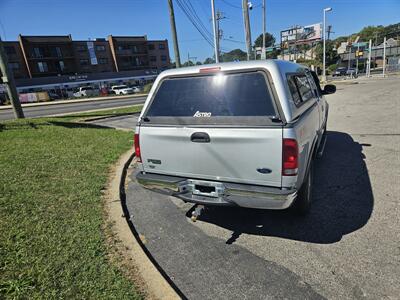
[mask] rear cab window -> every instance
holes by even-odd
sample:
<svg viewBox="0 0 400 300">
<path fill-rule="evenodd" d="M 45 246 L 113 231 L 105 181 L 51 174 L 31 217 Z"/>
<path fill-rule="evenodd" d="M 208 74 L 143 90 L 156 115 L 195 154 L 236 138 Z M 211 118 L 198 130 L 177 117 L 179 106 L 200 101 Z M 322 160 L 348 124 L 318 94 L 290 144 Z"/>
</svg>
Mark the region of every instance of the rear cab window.
<svg viewBox="0 0 400 300">
<path fill-rule="evenodd" d="M 202 74 L 184 77 L 168 78 L 162 80 L 142 118 L 149 123 L 190 124 L 196 124 L 257 125 L 269 125 L 272 119 L 277 118 L 277 111 L 269 84 L 265 73 L 261 71 L 250 71 L 248 72 Z"/>
</svg>

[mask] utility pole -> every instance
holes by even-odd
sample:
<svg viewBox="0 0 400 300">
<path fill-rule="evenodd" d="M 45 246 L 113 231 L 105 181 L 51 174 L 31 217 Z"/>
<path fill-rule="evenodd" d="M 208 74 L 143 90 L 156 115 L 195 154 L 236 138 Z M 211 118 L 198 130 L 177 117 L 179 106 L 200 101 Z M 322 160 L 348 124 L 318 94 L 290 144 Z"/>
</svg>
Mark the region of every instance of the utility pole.
<svg viewBox="0 0 400 300">
<path fill-rule="evenodd" d="M 217 47 L 218 55 L 219 57 L 221 52 L 220 49 L 220 41 L 222 38 L 223 33 L 221 29 L 220 28 L 220 20 L 225 19 L 222 12 L 218 11 L 216 13 L 216 23 L 217 41 Z"/>
<path fill-rule="evenodd" d="M 9 68 L 8 63 L 7 57 L 5 52 L 1 38 L 0 39 L 0 70 L 2 74 L 2 79 L 3 83 L 6 87 L 8 97 L 12 105 L 15 117 L 15 118 L 19 119 L 20 118 L 24 118 L 24 114 L 20 103 L 17 90 L 15 84 L 14 78 Z"/>
<path fill-rule="evenodd" d="M 192 58 L 195 62 L 197 59 L 197 57 L 191 57 L 189 52 L 188 51 L 187 60 L 188 62 L 192 60 Z M 193 60 L 192 62 L 194 63 Z"/>
<path fill-rule="evenodd" d="M 385 77 L 386 60 L 386 37 L 385 35 L 384 40 L 383 56 L 383 77 Z"/>
<path fill-rule="evenodd" d="M 332 11 L 332 7 L 328 7 L 323 9 L 323 70 L 322 81 L 326 81 L 326 12 Z"/>
<path fill-rule="evenodd" d="M 261 59 L 266 59 L 266 11 L 265 0 L 263 0 L 262 6 L 263 12 L 263 41 L 262 48 Z"/>
<path fill-rule="evenodd" d="M 246 43 L 247 53 L 247 60 L 250 60 L 251 52 L 251 34 L 250 27 L 249 14 L 248 10 L 249 8 L 248 4 L 248 0 L 242 0 L 243 20 L 244 20 L 245 34 Z"/>
<path fill-rule="evenodd" d="M 219 33 L 217 30 L 216 18 L 215 9 L 215 5 L 214 0 L 211 0 L 212 19 L 213 25 L 214 43 L 214 51 L 215 59 L 216 63 L 219 63 Z"/>
<path fill-rule="evenodd" d="M 358 71 L 359 57 L 359 45 L 357 42 L 357 46 L 356 59 L 356 75 L 358 75 Z"/>
<path fill-rule="evenodd" d="M 351 45 L 349 50 L 348 57 L 348 71 L 350 69 L 351 65 L 351 59 L 352 49 L 352 45 Z"/>
<path fill-rule="evenodd" d="M 371 75 L 370 76 L 371 68 L 371 58 L 372 52 L 371 54 L 372 50 L 372 41 L 370 38 L 369 42 L 369 46 L 368 61 L 368 71 L 367 76 L 370 77 Z"/>
<path fill-rule="evenodd" d="M 168 0 L 169 11 L 170 17 L 170 22 L 174 47 L 175 58 L 176 68 L 182 67 L 181 66 L 180 57 L 176 29 L 175 21 L 173 4 L 172 0 Z"/>
<path fill-rule="evenodd" d="M 330 40 L 330 34 L 335 32 L 332 31 L 332 25 L 328 25 L 327 30 L 327 40 Z"/>
</svg>

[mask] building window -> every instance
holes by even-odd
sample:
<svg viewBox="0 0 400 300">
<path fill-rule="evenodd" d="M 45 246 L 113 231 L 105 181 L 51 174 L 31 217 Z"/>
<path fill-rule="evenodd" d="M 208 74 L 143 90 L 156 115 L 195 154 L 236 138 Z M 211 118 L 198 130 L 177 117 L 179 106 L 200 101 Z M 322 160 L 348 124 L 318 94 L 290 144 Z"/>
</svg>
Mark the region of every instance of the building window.
<svg viewBox="0 0 400 300">
<path fill-rule="evenodd" d="M 130 49 L 129 45 L 125 45 L 127 44 L 123 45 L 120 45 L 116 48 L 120 51 L 125 50 L 129 50 Z"/>
<path fill-rule="evenodd" d="M 98 60 L 99 64 L 108 64 L 108 59 L 106 58 L 99 58 Z"/>
<path fill-rule="evenodd" d="M 167 62 L 167 56 L 165 55 L 161 55 L 161 61 L 165 62 L 166 60 Z"/>
<path fill-rule="evenodd" d="M 4 46 L 6 54 L 8 55 L 12 55 L 16 54 L 16 49 L 12 46 L 6 46 L 5 48 Z"/>
<path fill-rule="evenodd" d="M 148 49 L 150 50 L 154 50 L 155 49 L 155 45 L 153 44 L 148 44 Z"/>
<path fill-rule="evenodd" d="M 20 66 L 18 62 L 12 62 L 8 63 L 9 68 L 13 70 L 17 70 L 21 67 Z"/>
<path fill-rule="evenodd" d="M 159 49 L 161 50 L 165 49 L 165 44 L 159 44 Z"/>
<path fill-rule="evenodd" d="M 87 49 L 88 48 L 84 45 L 78 45 L 77 48 L 76 48 L 78 52 L 85 52 Z"/>
<path fill-rule="evenodd" d="M 48 72 L 48 67 L 46 62 L 38 62 L 38 66 L 39 72 L 44 73 L 44 72 Z M 37 49 L 36 47 L 35 49 Z"/>
<path fill-rule="evenodd" d="M 89 65 L 89 60 L 87 59 L 80 59 L 79 62 L 81 66 L 84 66 Z"/>
<path fill-rule="evenodd" d="M 43 57 L 42 52 L 40 48 L 35 47 L 33 50 L 33 57 L 38 58 L 39 58 Z"/>
<path fill-rule="evenodd" d="M 155 62 L 157 61 L 157 57 L 155 56 L 150 56 L 150 61 Z"/>
<path fill-rule="evenodd" d="M 60 58 L 62 57 L 62 53 L 60 47 L 55 47 L 56 52 L 56 56 Z"/>
<path fill-rule="evenodd" d="M 59 61 L 59 65 L 61 72 L 65 69 L 65 66 L 63 61 Z"/>
<path fill-rule="evenodd" d="M 102 51 L 105 51 L 106 49 L 104 45 L 97 45 L 96 47 L 96 51 L 100 51 L 98 52 Z"/>
</svg>

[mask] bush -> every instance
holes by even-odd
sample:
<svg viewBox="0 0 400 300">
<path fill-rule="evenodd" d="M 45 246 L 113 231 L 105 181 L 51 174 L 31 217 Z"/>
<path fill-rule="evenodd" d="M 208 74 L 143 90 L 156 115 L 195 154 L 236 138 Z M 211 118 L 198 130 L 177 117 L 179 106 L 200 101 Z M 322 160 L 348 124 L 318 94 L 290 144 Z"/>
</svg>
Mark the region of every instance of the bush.
<svg viewBox="0 0 400 300">
<path fill-rule="evenodd" d="M 149 84 L 144 85 L 143 90 L 144 93 L 149 93 L 152 87 L 153 83 L 147 83 Z"/>
<path fill-rule="evenodd" d="M 329 65 L 327 68 L 328 74 L 332 74 L 337 68 L 337 64 L 331 64 L 333 65 Z"/>
</svg>

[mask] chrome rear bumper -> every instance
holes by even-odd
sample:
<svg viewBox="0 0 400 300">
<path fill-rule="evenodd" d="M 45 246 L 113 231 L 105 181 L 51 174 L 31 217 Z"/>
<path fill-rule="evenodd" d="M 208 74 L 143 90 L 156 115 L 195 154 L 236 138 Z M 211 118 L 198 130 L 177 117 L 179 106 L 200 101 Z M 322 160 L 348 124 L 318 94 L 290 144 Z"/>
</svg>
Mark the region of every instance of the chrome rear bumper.
<svg viewBox="0 0 400 300">
<path fill-rule="evenodd" d="M 288 190 L 277 188 L 254 185 L 210 181 L 193 179 L 171 176 L 150 173 L 138 172 L 136 175 L 137 181 L 145 188 L 167 195 L 174 196 L 183 200 L 189 202 L 207 205 L 234 206 L 263 209 L 285 209 L 291 206 L 297 195 L 297 191 L 293 189 Z M 212 186 L 212 191 L 202 191 L 198 189 L 199 185 L 203 187 Z"/>
</svg>

